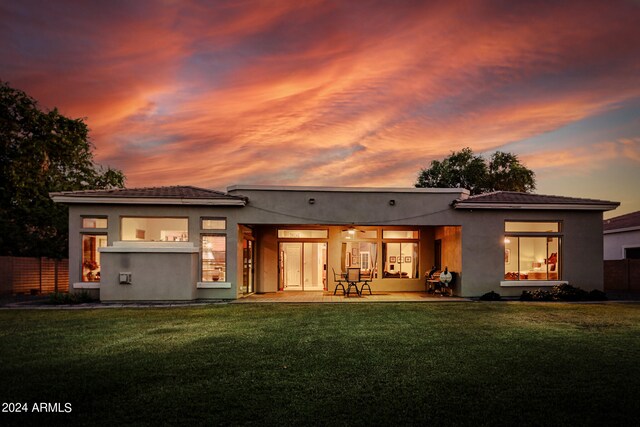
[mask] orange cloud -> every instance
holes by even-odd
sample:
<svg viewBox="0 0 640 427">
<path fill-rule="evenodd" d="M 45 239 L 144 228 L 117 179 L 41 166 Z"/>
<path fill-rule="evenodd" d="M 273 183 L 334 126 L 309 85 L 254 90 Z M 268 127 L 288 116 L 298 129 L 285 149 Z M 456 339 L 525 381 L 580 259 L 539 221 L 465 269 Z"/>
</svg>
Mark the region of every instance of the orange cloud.
<svg viewBox="0 0 640 427">
<path fill-rule="evenodd" d="M 412 185 L 421 166 L 468 145 L 478 152 L 504 147 L 617 109 L 640 98 L 640 62 L 638 7 L 626 2 L 615 7 L 599 2 L 565 2 L 548 6 L 521 2 L 425 2 L 392 4 L 387 2 L 217 2 L 214 7 L 201 2 L 165 2 L 165 8 L 138 2 L 123 6 L 72 8 L 24 2 L 0 6 L 8 24 L 0 28 L 0 58 L 19 58 L 2 64 L 8 81 L 69 115 L 87 118 L 97 150 L 97 160 L 123 169 L 131 186 L 185 183 L 218 188 L 237 182 L 331 185 Z M 535 169 L 596 164 L 613 149 L 616 157 L 638 161 L 637 139 L 625 142 L 613 135 L 614 145 L 540 148 L 522 157 Z"/>
</svg>

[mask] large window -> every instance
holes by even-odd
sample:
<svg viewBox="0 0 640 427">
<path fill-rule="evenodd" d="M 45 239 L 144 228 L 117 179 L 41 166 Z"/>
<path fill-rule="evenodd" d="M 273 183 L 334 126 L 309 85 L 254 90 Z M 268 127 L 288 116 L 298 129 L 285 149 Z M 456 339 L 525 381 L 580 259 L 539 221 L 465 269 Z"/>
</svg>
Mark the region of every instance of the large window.
<svg viewBox="0 0 640 427">
<path fill-rule="evenodd" d="M 107 235 L 87 234 L 82 234 L 82 275 L 81 282 L 99 282 L 101 275 L 101 265 L 100 254 L 98 248 L 107 246 Z"/>
<path fill-rule="evenodd" d="M 419 278 L 418 261 L 418 242 L 383 242 L 383 246 L 385 265 L 383 278 Z"/>
<path fill-rule="evenodd" d="M 560 222 L 506 222 L 504 239 L 505 251 L 504 255 L 505 271 L 504 276 L 505 280 L 561 280 L 561 249 Z"/>
<path fill-rule="evenodd" d="M 123 241 L 152 241 L 179 242 L 188 241 L 188 218 L 148 217 L 122 217 L 121 237 Z"/>
<path fill-rule="evenodd" d="M 383 244 L 383 257 L 384 263 L 383 278 L 419 278 L 419 245 L 418 241 L 419 233 L 417 230 L 382 230 Z"/>
<path fill-rule="evenodd" d="M 352 267 L 357 267 L 361 269 L 361 275 L 366 278 L 377 278 L 377 266 L 378 262 L 377 247 L 377 243 L 367 242 L 344 242 L 342 245 L 342 260 L 341 267 L 342 271 L 347 271 L 347 268 Z"/>
<path fill-rule="evenodd" d="M 201 280 L 204 282 L 226 281 L 226 236 L 222 235 L 201 235 L 201 242 L 202 255 L 201 266 Z"/>
</svg>

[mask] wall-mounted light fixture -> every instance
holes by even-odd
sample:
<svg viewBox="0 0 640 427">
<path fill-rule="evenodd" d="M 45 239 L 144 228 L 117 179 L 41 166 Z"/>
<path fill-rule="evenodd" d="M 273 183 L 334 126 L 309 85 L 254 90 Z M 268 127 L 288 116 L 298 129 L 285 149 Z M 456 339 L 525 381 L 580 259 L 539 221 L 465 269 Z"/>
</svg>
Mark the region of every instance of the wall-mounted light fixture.
<svg viewBox="0 0 640 427">
<path fill-rule="evenodd" d="M 315 198 L 309 198 L 308 201 L 309 204 L 315 204 Z"/>
<path fill-rule="evenodd" d="M 389 200 L 389 205 L 391 206 L 395 206 L 396 202 L 394 199 L 390 199 L 392 200 Z"/>
<path fill-rule="evenodd" d="M 509 244 L 511 242 L 509 238 L 507 237 L 504 238 L 504 243 L 507 244 Z"/>
</svg>

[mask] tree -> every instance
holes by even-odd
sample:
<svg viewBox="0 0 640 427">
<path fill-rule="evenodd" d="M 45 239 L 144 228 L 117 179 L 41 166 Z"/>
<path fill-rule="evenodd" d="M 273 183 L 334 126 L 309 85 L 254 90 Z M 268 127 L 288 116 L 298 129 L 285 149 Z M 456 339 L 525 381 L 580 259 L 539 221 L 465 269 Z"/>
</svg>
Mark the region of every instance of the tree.
<svg viewBox="0 0 640 427">
<path fill-rule="evenodd" d="M 467 147 L 458 152 L 453 151 L 450 156 L 441 161 L 433 160 L 429 168 L 420 170 L 415 186 L 425 188 L 468 188 L 472 196 L 478 194 L 494 191 L 512 191 L 529 192 L 535 189 L 535 173 L 522 165 L 515 154 L 497 151 L 491 155 L 489 162 L 481 156 L 475 155 L 471 149 Z"/>
<path fill-rule="evenodd" d="M 489 191 L 509 191 L 530 192 L 535 189 L 535 173 L 521 164 L 517 156 L 511 153 L 507 153 L 496 151 L 490 158 L 488 169 Z"/>
<path fill-rule="evenodd" d="M 88 138 L 88 128 L 82 119 L 71 119 L 62 115 L 55 109 L 48 111 L 40 110 L 36 100 L 19 90 L 12 88 L 5 82 L 0 81 L 0 254 L 19 256 L 46 256 L 59 258 L 66 257 L 68 252 L 68 211 L 66 206 L 53 203 L 48 192 L 115 188 L 124 186 L 125 177 L 121 171 L 96 165 L 93 160 L 92 145 Z"/>
</svg>

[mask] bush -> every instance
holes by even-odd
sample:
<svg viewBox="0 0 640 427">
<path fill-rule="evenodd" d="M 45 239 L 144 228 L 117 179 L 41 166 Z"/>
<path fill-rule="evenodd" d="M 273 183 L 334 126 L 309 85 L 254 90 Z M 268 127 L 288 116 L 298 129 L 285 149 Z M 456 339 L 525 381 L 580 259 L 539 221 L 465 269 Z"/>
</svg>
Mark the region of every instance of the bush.
<svg viewBox="0 0 640 427">
<path fill-rule="evenodd" d="M 608 299 L 606 293 L 602 291 L 595 289 L 591 291 L 590 291 L 587 297 L 588 301 L 605 301 Z"/>
<path fill-rule="evenodd" d="M 539 289 L 532 292 L 532 297 L 534 301 L 552 301 L 553 297 L 550 291 Z"/>
<path fill-rule="evenodd" d="M 533 301 L 533 296 L 531 292 L 529 291 L 524 290 L 520 296 L 520 301 Z"/>
<path fill-rule="evenodd" d="M 565 283 L 553 286 L 550 290 L 544 290 L 540 289 L 533 291 L 523 291 L 520 297 L 520 301 L 600 301 L 607 300 L 606 294 L 599 290 L 593 290 L 589 292 L 583 290 Z"/>
<path fill-rule="evenodd" d="M 479 299 L 479 300 L 484 301 L 500 301 L 502 300 L 501 295 L 493 291 L 483 294 Z"/>
<path fill-rule="evenodd" d="M 65 293 L 55 292 L 49 295 L 49 304 L 53 304 L 57 305 L 64 304 L 75 304 L 95 302 L 96 301 L 87 291 L 83 291 L 79 293 Z"/>
<path fill-rule="evenodd" d="M 587 299 L 587 292 L 579 288 L 572 286 L 568 284 L 564 283 L 565 284 L 554 285 L 550 292 L 553 300 L 560 301 L 582 301 Z"/>
</svg>

